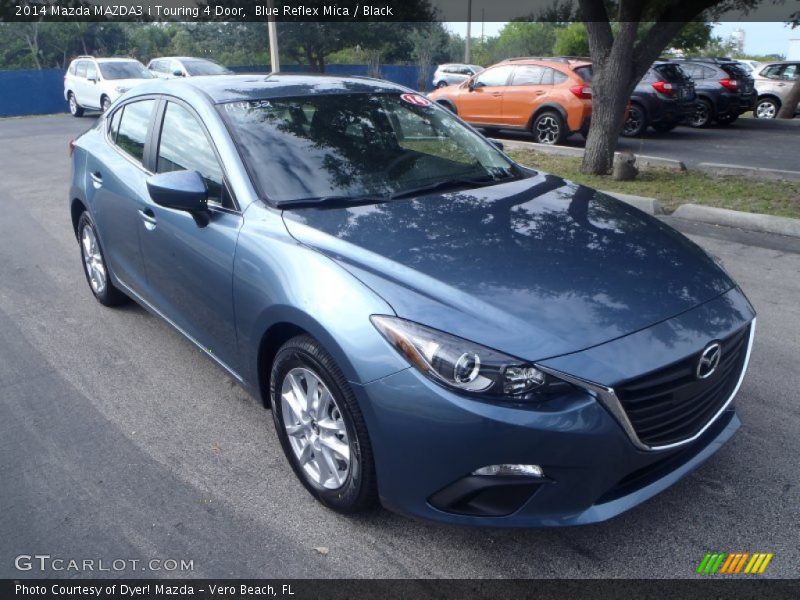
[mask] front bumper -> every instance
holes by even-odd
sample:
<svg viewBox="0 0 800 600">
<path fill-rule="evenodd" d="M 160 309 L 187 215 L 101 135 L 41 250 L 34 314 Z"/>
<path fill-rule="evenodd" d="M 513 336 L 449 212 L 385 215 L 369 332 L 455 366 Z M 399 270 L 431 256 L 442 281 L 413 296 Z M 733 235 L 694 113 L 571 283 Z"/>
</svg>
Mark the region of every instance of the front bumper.
<svg viewBox="0 0 800 600">
<path fill-rule="evenodd" d="M 362 386 L 354 386 L 370 433 L 377 469 L 379 492 L 385 507 L 410 516 L 458 524 L 515 527 L 559 526 L 585 524 L 606 520 L 637 505 L 675 483 L 715 453 L 741 425 L 730 405 L 692 442 L 666 450 L 653 451 L 637 448 L 616 418 L 592 393 L 578 389 L 534 406 L 498 404 L 464 397 L 438 386 L 411 368 Z M 603 360 L 620 365 L 619 351 L 627 352 L 634 344 L 640 349 L 621 370 L 644 372 L 648 361 L 664 365 L 662 353 L 666 346 L 679 353 L 690 346 L 693 351 L 728 332 L 719 330 L 721 310 L 729 331 L 743 326 L 753 318 L 752 308 L 737 289 L 712 301 L 642 332 L 564 358 L 545 361 L 544 365 L 562 370 L 569 365 L 578 377 L 599 373 Z M 500 478 L 486 494 L 484 484 L 493 483 L 491 476 L 475 477 L 470 473 L 486 465 L 507 464 L 537 464 L 544 470 L 544 478 Z M 612 369 L 606 369 L 609 380 L 620 376 Z M 681 339 L 670 342 L 670 331 Z"/>
</svg>

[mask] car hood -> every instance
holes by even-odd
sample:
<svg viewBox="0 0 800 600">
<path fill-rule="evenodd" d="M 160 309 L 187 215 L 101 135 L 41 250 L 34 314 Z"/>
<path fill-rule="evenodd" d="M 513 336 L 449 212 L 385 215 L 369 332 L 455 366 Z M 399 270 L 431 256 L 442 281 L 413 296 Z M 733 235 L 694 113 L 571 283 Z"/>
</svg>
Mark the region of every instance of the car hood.
<svg viewBox="0 0 800 600">
<path fill-rule="evenodd" d="M 729 290 L 735 285 L 705 252 L 681 234 L 652 217 L 609 196 L 545 173 L 528 178 L 478 189 L 431 195 L 367 206 L 302 208 L 284 211 L 284 220 L 291 235 L 340 263 L 390 304 L 398 316 L 454 334 L 526 360 L 538 360 L 578 351 L 639 330 L 693 308 Z"/>
</svg>

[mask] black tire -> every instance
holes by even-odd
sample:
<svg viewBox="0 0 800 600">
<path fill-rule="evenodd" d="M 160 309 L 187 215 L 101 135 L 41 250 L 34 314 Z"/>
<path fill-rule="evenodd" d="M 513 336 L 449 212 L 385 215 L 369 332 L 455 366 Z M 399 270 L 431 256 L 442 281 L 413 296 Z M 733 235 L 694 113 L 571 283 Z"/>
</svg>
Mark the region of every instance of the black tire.
<svg viewBox="0 0 800 600">
<path fill-rule="evenodd" d="M 656 132 L 661 133 L 667 133 L 671 131 L 677 127 L 678 123 L 655 123 L 650 125 Z"/>
<path fill-rule="evenodd" d="M 776 99 L 767 97 L 758 100 L 755 108 L 753 111 L 754 118 L 765 119 L 775 119 L 780 109 L 780 104 Z"/>
<path fill-rule="evenodd" d="M 347 381 L 333 359 L 313 337 L 302 335 L 291 339 L 278 350 L 274 360 L 270 376 L 270 402 L 276 431 L 285 455 L 296 475 L 311 494 L 324 505 L 337 512 L 348 514 L 364 512 L 375 508 L 378 504 L 377 487 L 373 455 L 366 425 L 354 395 Z M 312 372 L 330 391 L 345 427 L 349 449 L 350 463 L 346 478 L 339 488 L 329 489 L 322 487 L 307 474 L 291 446 L 284 422 L 283 405 L 280 396 L 284 381 L 291 370 L 297 368 L 307 369 Z"/>
<path fill-rule="evenodd" d="M 82 117 L 84 113 L 84 109 L 77 102 L 77 100 L 72 92 L 68 92 L 68 99 L 70 114 L 77 118 Z"/>
<path fill-rule="evenodd" d="M 568 133 L 566 126 L 563 119 L 559 113 L 555 111 L 546 110 L 536 116 L 531 126 L 531 132 L 536 143 L 552 145 L 561 144 L 566 140 Z"/>
<path fill-rule="evenodd" d="M 88 212 L 84 211 L 79 218 L 77 229 L 84 274 L 90 289 L 92 293 L 99 302 L 105 306 L 110 307 L 117 306 L 126 303 L 129 299 L 124 293 L 114 286 L 105 259 L 105 255 L 99 242 L 96 229 L 92 220 Z M 101 289 L 97 289 L 93 283 L 90 274 L 90 269 L 87 264 L 87 249 L 84 242 L 84 229 L 90 229 L 96 244 L 96 249 L 102 263 L 105 275 L 105 284 Z"/>
<path fill-rule="evenodd" d="M 647 116 L 643 107 L 638 104 L 632 104 L 629 111 L 628 116 L 623 126 L 621 134 L 626 137 L 640 137 L 646 130 L 648 126 Z"/>
<path fill-rule="evenodd" d="M 445 81 L 441 81 L 437 83 L 435 87 L 438 88 L 443 88 L 448 86 L 448 83 Z"/>
<path fill-rule="evenodd" d="M 714 120 L 714 111 L 711 102 L 703 98 L 697 100 L 697 105 L 695 113 L 690 118 L 689 123 L 691 127 L 698 128 L 704 128 L 709 126 Z"/>
<path fill-rule="evenodd" d="M 110 107 L 111 103 L 110 99 L 106 96 L 102 96 L 101 99 L 101 109 L 104 114 L 108 109 Z"/>
</svg>

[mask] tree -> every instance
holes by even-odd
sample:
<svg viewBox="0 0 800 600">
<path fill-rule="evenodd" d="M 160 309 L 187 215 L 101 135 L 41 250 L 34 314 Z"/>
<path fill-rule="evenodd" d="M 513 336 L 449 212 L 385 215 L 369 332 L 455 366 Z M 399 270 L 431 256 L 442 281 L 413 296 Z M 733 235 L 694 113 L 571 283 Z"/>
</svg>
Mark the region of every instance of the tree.
<svg viewBox="0 0 800 600">
<path fill-rule="evenodd" d="M 759 4 L 760 0 L 578 0 L 581 20 L 585 23 L 588 34 L 590 52 L 593 63 L 593 112 L 582 165 L 582 172 L 594 174 L 606 174 L 611 171 L 616 141 L 623 124 L 626 105 L 633 89 L 654 61 L 682 29 L 706 10 L 713 7 L 719 10 L 734 8 L 749 9 Z M 618 26 L 612 30 L 612 14 Z"/>
<path fill-rule="evenodd" d="M 713 25 L 702 20 L 695 20 L 687 24 L 675 37 L 671 42 L 670 47 L 688 54 L 694 53 L 705 47 L 710 42 Z M 715 53 L 710 56 L 717 56 Z"/>
<path fill-rule="evenodd" d="M 497 53 L 501 55 L 497 58 L 503 58 L 525 56 L 551 56 L 556 38 L 556 25 L 552 23 L 532 22 L 513 21 L 506 24 L 501 30 L 495 41 Z"/>
<path fill-rule="evenodd" d="M 576 22 L 559 29 L 556 33 L 556 38 L 554 48 L 554 54 L 561 56 L 589 56 L 588 34 L 585 25 L 580 22 Z"/>
<path fill-rule="evenodd" d="M 447 34 L 440 23 L 425 23 L 410 33 L 409 39 L 413 47 L 412 54 L 416 61 L 419 70 L 418 74 L 417 89 L 424 92 L 428 87 L 430 70 L 435 58 L 446 53 L 448 38 Z"/>
</svg>

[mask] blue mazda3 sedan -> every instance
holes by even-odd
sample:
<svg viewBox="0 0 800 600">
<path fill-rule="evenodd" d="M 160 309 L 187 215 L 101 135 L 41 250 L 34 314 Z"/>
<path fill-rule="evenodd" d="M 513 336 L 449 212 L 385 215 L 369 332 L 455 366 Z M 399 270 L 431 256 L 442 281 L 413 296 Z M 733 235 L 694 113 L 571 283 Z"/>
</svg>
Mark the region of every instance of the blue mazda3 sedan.
<svg viewBox="0 0 800 600">
<path fill-rule="evenodd" d="M 599 522 L 635 506 L 679 480 L 716 452 L 741 424 L 731 405 L 747 368 L 755 327 L 755 312 L 740 289 L 710 255 L 665 224 L 600 192 L 521 166 L 447 110 L 408 89 L 375 79 L 296 75 L 245 75 L 145 83 L 122 96 L 90 130 L 72 143 L 71 215 L 90 289 L 99 302 L 110 307 L 131 298 L 174 326 L 270 408 L 284 453 L 300 481 L 322 504 L 346 514 L 365 510 L 379 503 L 406 515 L 455 523 L 497 526 L 556 526 Z"/>
</svg>

